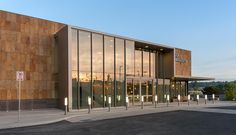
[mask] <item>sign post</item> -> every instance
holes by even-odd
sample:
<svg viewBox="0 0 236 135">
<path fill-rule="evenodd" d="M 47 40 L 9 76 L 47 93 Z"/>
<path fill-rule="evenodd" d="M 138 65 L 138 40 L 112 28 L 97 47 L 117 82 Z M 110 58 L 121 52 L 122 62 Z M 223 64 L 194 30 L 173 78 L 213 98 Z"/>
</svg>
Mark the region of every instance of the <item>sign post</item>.
<svg viewBox="0 0 236 135">
<path fill-rule="evenodd" d="M 18 122 L 20 122 L 20 118 L 21 104 L 21 81 L 25 80 L 24 79 L 24 72 L 22 71 L 16 71 L 16 81 L 18 81 Z"/>
</svg>

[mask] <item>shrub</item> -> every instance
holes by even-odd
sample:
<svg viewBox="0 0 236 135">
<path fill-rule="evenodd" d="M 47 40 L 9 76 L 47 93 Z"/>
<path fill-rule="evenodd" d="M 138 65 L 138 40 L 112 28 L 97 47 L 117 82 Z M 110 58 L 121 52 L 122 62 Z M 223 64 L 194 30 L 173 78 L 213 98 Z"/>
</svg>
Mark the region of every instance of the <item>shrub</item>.
<svg viewBox="0 0 236 135">
<path fill-rule="evenodd" d="M 236 94 L 236 84 L 232 83 L 227 83 L 225 86 L 226 91 L 225 92 L 225 96 L 226 100 L 235 100 Z"/>
</svg>

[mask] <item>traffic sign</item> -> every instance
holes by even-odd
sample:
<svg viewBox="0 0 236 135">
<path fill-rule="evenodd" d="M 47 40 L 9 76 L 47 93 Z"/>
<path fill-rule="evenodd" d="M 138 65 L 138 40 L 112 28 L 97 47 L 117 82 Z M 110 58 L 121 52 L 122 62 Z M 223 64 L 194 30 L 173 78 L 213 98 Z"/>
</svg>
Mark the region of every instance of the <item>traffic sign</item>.
<svg viewBox="0 0 236 135">
<path fill-rule="evenodd" d="M 16 80 L 19 81 L 23 81 L 24 79 L 24 72 L 22 71 L 16 71 Z"/>
</svg>

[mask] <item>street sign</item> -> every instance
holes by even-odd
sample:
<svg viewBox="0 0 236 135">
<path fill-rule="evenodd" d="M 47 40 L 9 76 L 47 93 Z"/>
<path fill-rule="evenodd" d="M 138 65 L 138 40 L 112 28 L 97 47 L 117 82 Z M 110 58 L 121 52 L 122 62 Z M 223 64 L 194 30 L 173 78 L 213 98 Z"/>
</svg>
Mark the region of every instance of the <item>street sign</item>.
<svg viewBox="0 0 236 135">
<path fill-rule="evenodd" d="M 24 79 L 24 72 L 22 71 L 16 71 L 16 80 L 19 81 L 23 81 Z"/>
<path fill-rule="evenodd" d="M 20 122 L 20 117 L 21 103 L 21 81 L 25 80 L 24 79 L 24 72 L 22 71 L 16 71 L 16 81 L 18 81 L 18 122 Z"/>
</svg>

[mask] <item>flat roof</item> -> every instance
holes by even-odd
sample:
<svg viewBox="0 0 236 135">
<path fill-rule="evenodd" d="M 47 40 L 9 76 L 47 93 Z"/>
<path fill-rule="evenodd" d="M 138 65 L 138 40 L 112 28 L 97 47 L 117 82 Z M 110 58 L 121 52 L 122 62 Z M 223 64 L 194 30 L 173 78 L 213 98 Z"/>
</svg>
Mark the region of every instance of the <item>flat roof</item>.
<svg viewBox="0 0 236 135">
<path fill-rule="evenodd" d="M 181 81 L 204 81 L 211 80 L 215 80 L 215 78 L 205 77 L 190 76 L 176 76 L 172 77 L 172 80 Z"/>
</svg>

